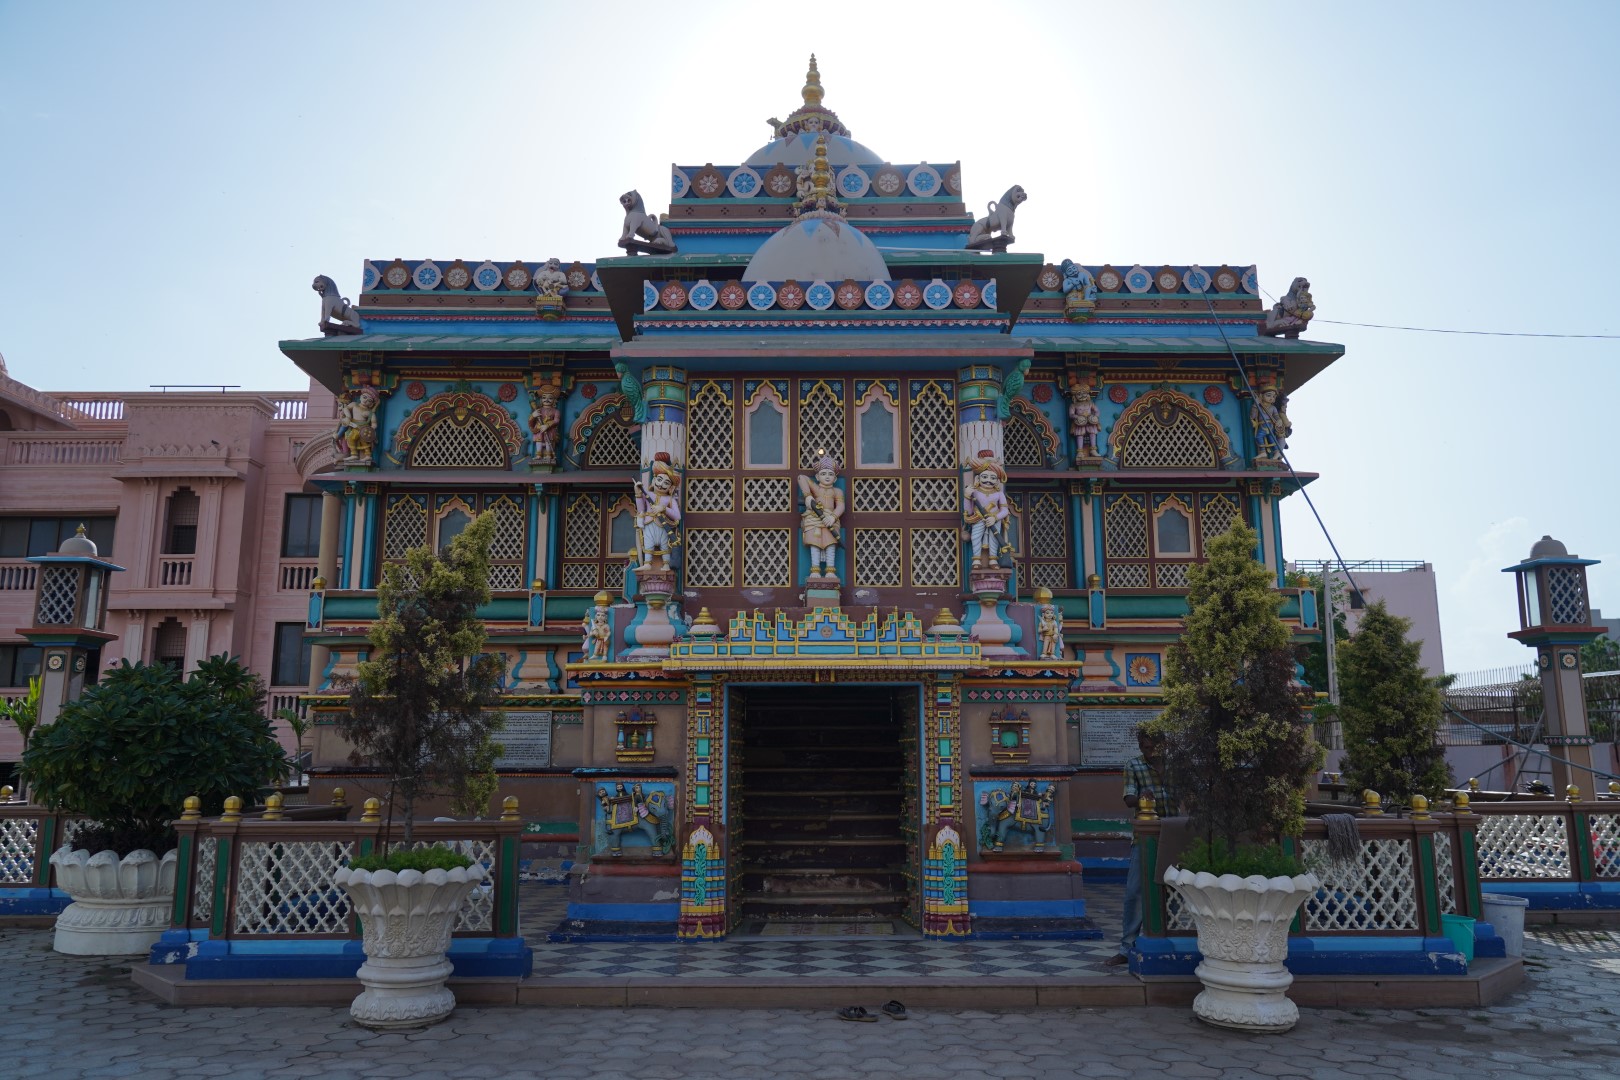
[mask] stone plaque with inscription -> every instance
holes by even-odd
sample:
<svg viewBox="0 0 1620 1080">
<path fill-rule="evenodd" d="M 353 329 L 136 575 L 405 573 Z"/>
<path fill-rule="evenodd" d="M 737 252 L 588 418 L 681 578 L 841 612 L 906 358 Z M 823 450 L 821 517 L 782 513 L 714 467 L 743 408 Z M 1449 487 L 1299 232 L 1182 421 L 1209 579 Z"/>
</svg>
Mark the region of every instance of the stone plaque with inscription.
<svg viewBox="0 0 1620 1080">
<path fill-rule="evenodd" d="M 497 762 L 497 768 L 516 769 L 543 767 L 551 765 L 552 747 L 553 711 L 507 711 L 504 729 L 494 737 L 503 747 L 503 752 Z"/>
<path fill-rule="evenodd" d="M 1158 708 L 1098 708 L 1080 710 L 1082 765 L 1086 767 L 1119 767 L 1139 754 L 1135 735 L 1136 725 L 1156 718 L 1162 710 Z"/>
</svg>

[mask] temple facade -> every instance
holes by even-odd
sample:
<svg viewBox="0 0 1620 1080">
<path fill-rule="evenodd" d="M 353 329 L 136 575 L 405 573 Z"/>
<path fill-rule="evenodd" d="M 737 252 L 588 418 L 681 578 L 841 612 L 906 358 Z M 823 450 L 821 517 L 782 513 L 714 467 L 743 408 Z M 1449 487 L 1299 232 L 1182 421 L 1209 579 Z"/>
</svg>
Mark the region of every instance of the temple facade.
<svg viewBox="0 0 1620 1080">
<path fill-rule="evenodd" d="M 626 191 L 617 254 L 600 258 L 368 260 L 353 304 L 330 277 L 317 277 L 322 335 L 279 344 L 328 399 L 338 425 L 290 454 L 300 494 L 311 499 L 315 562 L 300 600 L 311 681 L 302 700 L 316 718 L 312 798 L 340 783 L 353 795 L 376 782 L 332 728 L 344 677 L 365 654 L 380 574 L 413 547 L 444 544 L 480 512 L 495 514 L 488 640 L 505 667 L 502 793 L 519 795 L 534 843 L 562 843 L 576 860 L 564 934 L 716 937 L 804 919 L 903 919 L 931 936 L 1091 935 L 1076 847 L 1101 819 L 1120 819 L 1119 766 L 1135 752 L 1132 728 L 1159 708 L 1164 653 L 1186 612 L 1187 574 L 1211 539 L 1244 520 L 1261 536 L 1254 556 L 1276 572 L 1283 615 L 1303 643 L 1318 633 L 1313 595 L 1286 588 L 1278 503 L 1311 478 L 1286 466 L 1287 399 L 1343 349 L 1300 339 L 1314 308 L 1303 278 L 1274 306 L 1262 302 L 1256 268 L 1240 261 L 1153 267 L 1033 254 L 1015 235 L 1025 192 L 1011 175 L 975 175 L 953 160 L 895 164 L 860 143 L 828 107 L 813 58 L 797 109 L 737 165 L 674 164 L 666 214 Z"/>
</svg>

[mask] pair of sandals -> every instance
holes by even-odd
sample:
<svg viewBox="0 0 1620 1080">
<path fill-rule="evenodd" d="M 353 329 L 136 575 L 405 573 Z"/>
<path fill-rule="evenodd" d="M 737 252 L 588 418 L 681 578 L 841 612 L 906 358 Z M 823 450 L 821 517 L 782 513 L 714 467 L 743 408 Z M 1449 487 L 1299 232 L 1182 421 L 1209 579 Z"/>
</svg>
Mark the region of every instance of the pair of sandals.
<svg viewBox="0 0 1620 1080">
<path fill-rule="evenodd" d="M 878 1021 L 878 1016 L 868 1012 L 863 1006 L 848 1006 L 838 1010 L 837 1015 L 841 1020 L 856 1022 L 874 1022 Z M 896 1020 L 903 1020 L 909 1018 L 906 1009 L 898 1000 L 891 1000 L 880 1007 L 881 1014 Z"/>
</svg>

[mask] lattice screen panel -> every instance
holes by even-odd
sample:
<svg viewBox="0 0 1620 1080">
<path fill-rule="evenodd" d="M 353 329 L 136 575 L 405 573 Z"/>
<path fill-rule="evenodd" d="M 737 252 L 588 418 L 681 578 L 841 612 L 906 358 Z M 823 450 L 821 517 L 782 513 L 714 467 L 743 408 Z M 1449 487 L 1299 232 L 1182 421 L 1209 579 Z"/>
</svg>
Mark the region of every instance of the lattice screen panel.
<svg viewBox="0 0 1620 1080">
<path fill-rule="evenodd" d="M 1188 587 L 1188 573 L 1191 563 L 1161 563 L 1155 567 L 1156 588 L 1183 589 Z"/>
<path fill-rule="evenodd" d="M 1036 562 L 1030 564 L 1030 584 L 1033 588 L 1042 586 L 1055 590 L 1069 588 L 1069 569 L 1067 563 L 1049 562 Z"/>
<path fill-rule="evenodd" d="M 469 415 L 459 424 L 452 414 L 437 421 L 418 437 L 411 449 L 410 462 L 411 467 L 436 468 L 506 468 L 508 464 L 506 450 L 496 432 L 477 417 Z"/>
<path fill-rule="evenodd" d="M 691 587 L 730 587 L 733 583 L 734 542 L 732 529 L 687 528 L 685 536 L 687 552 L 686 584 Z"/>
<path fill-rule="evenodd" d="M 855 512 L 884 513 L 898 513 L 901 509 L 900 480 L 896 477 L 855 477 L 852 482 L 854 488 L 851 510 Z"/>
<path fill-rule="evenodd" d="M 954 587 L 960 584 L 960 560 L 961 548 L 958 528 L 915 528 L 910 531 L 912 585 L 916 587 Z"/>
<path fill-rule="evenodd" d="M 960 496 L 958 481 L 950 477 L 913 477 L 910 483 L 911 511 L 915 513 L 949 512 L 957 509 Z"/>
<path fill-rule="evenodd" d="M 635 438 L 626 426 L 615 419 L 606 419 L 598 426 L 591 437 L 585 464 L 591 466 L 622 466 L 635 467 L 640 464 L 638 444 Z"/>
<path fill-rule="evenodd" d="M 213 896 L 216 878 L 217 838 L 209 835 L 199 842 L 196 849 L 197 866 L 191 903 L 193 922 L 211 926 Z"/>
<path fill-rule="evenodd" d="M 720 471 L 732 469 L 734 461 L 734 411 L 728 383 L 701 381 L 693 384 L 688 404 L 687 438 L 688 468 L 701 471 Z"/>
<path fill-rule="evenodd" d="M 775 587 L 791 585 L 793 581 L 792 544 L 790 529 L 743 529 L 742 586 Z"/>
<path fill-rule="evenodd" d="M 490 558 L 498 562 L 520 560 L 524 558 L 526 542 L 526 530 L 523 509 L 516 499 L 506 496 L 501 496 L 487 503 L 485 509 L 495 514 L 496 526 L 490 549 Z"/>
<path fill-rule="evenodd" d="M 1308 865 L 1319 866 L 1324 887 L 1304 903 L 1304 926 L 1306 930 L 1414 930 L 1418 928 L 1417 896 L 1411 843 L 1404 839 L 1363 840 L 1359 861 L 1338 865 L 1328 861 L 1326 840 L 1306 840 L 1301 842 L 1301 855 Z"/>
<path fill-rule="evenodd" d="M 524 569 L 521 565 L 507 564 L 492 564 L 489 569 L 488 587 L 494 591 L 517 591 L 526 589 Z"/>
<path fill-rule="evenodd" d="M 1111 589 L 1144 589 L 1149 587 L 1149 569 L 1146 563 L 1108 563 L 1107 568 L 1107 587 Z"/>
<path fill-rule="evenodd" d="M 1183 906 L 1180 895 L 1172 889 L 1166 888 L 1165 893 L 1165 924 L 1168 931 L 1194 931 L 1197 927 L 1190 911 Z"/>
<path fill-rule="evenodd" d="M 930 381 L 914 397 L 909 406 L 909 440 L 911 468 L 916 469 L 950 469 L 955 467 L 957 456 L 957 429 L 955 409 L 950 396 L 950 384 Z"/>
<path fill-rule="evenodd" d="M 347 864 L 351 851 L 348 841 L 300 841 L 242 842 L 238 865 L 234 928 L 237 933 L 289 935 L 344 934 L 348 928 L 350 905 L 347 895 L 330 881 L 335 870 Z"/>
<path fill-rule="evenodd" d="M 625 586 L 627 566 L 622 562 L 607 563 L 604 569 L 604 586 L 609 589 L 622 592 Z"/>
<path fill-rule="evenodd" d="M 422 496 L 398 496 L 390 498 L 384 532 L 384 559 L 389 560 L 402 560 L 410 549 L 427 546 L 427 521 L 426 498 Z"/>
<path fill-rule="evenodd" d="M 27 886 L 34 884 L 34 870 L 35 850 L 38 840 L 40 821 L 36 818 L 0 818 L 0 884 L 16 886 Z"/>
<path fill-rule="evenodd" d="M 744 480 L 744 511 L 750 513 L 765 513 L 790 512 L 793 508 L 792 484 L 787 477 L 768 477 L 764 478 L 748 478 Z"/>
<path fill-rule="evenodd" d="M 459 913 L 453 932 L 492 932 L 495 883 L 494 874 L 497 860 L 496 843 L 490 839 L 473 839 L 469 840 L 417 840 L 408 845 L 411 850 L 420 850 L 443 843 L 485 867 L 488 875 L 482 885 L 472 891 Z"/>
<path fill-rule="evenodd" d="M 1594 876 L 1599 879 L 1620 879 L 1620 814 L 1594 814 L 1589 817 L 1594 857 Z"/>
<path fill-rule="evenodd" d="M 587 590 L 598 588 L 601 581 L 598 564 L 593 562 L 590 563 L 564 563 L 562 567 L 562 576 L 561 589 Z"/>
<path fill-rule="evenodd" d="M 1131 468 L 1215 468 L 1218 464 L 1217 450 L 1192 417 L 1182 409 L 1173 409 L 1168 423 L 1162 422 L 1157 414 L 1151 413 L 1143 417 L 1131 433 L 1120 454 L 1120 465 Z"/>
<path fill-rule="evenodd" d="M 733 511 L 733 482 L 731 478 L 695 477 L 689 479 L 686 484 L 686 494 L 685 511 L 690 512 L 729 512 Z"/>
<path fill-rule="evenodd" d="M 1549 602 L 1549 621 L 1554 624 L 1571 625 L 1585 625 L 1588 620 L 1588 607 L 1581 568 L 1573 566 L 1552 566 L 1547 568 L 1547 586 Z"/>
<path fill-rule="evenodd" d="M 1442 913 L 1456 913 L 1456 890 L 1455 871 L 1450 834 L 1443 831 L 1434 834 L 1435 858 L 1439 905 Z"/>
<path fill-rule="evenodd" d="M 841 463 L 847 461 L 844 451 L 845 429 L 845 412 L 843 402 L 828 383 L 801 383 L 799 450 L 800 468 L 813 470 L 823 452 L 828 453 Z"/>
<path fill-rule="evenodd" d="M 595 494 L 581 493 L 570 497 L 566 503 L 563 536 L 563 558 L 568 559 L 600 557 L 601 549 L 601 498 Z"/>
<path fill-rule="evenodd" d="M 1104 513 L 1105 553 L 1108 558 L 1145 558 L 1148 554 L 1147 519 L 1145 501 L 1139 495 L 1123 494 L 1107 498 Z"/>
<path fill-rule="evenodd" d="M 1057 495 L 1043 494 L 1031 500 L 1029 511 L 1028 526 L 1031 556 L 1038 559 L 1055 559 L 1067 557 L 1067 520 L 1062 502 Z"/>
<path fill-rule="evenodd" d="M 38 626 L 67 625 L 72 623 L 75 610 L 79 573 L 78 568 L 72 565 L 54 565 L 46 564 L 42 568 L 39 580 L 36 619 Z"/>
<path fill-rule="evenodd" d="M 1004 462 L 1009 467 L 1021 467 L 1040 468 L 1046 464 L 1045 457 L 1040 441 L 1028 420 L 1015 414 L 1005 421 L 1003 427 L 1003 444 Z"/>
<path fill-rule="evenodd" d="M 1476 834 L 1477 856 L 1481 880 L 1513 879 L 1572 880 L 1572 872 L 1565 819 L 1562 814 L 1527 814 L 1491 814 L 1482 816 Z"/>
<path fill-rule="evenodd" d="M 897 586 L 901 584 L 901 529 L 857 528 L 855 534 L 854 558 L 855 566 L 855 584 L 859 586 Z"/>
<path fill-rule="evenodd" d="M 1236 499 L 1232 496 L 1223 494 L 1203 495 L 1200 499 L 1200 528 L 1202 541 L 1205 546 L 1212 540 L 1228 532 L 1239 515 Z"/>
</svg>

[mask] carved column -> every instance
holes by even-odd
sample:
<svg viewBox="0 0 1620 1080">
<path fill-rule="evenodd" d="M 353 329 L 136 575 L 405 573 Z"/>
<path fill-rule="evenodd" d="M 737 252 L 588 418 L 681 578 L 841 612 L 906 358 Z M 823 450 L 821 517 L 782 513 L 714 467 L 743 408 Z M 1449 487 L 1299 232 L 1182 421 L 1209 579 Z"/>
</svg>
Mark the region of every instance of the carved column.
<svg viewBox="0 0 1620 1080">
<path fill-rule="evenodd" d="M 1004 462 L 1003 425 L 997 411 L 1001 395 L 1002 371 L 994 365 L 984 364 L 960 369 L 958 380 L 958 437 L 959 453 L 962 463 L 976 460 L 982 450 L 990 450 L 995 460 Z"/>
<path fill-rule="evenodd" d="M 322 513 L 316 572 L 322 590 L 336 587 L 336 577 L 339 554 L 342 500 L 330 492 L 323 492 L 321 501 Z M 325 672 L 329 664 L 331 651 L 329 646 L 317 644 L 311 646 L 310 682 L 308 688 L 311 692 L 318 692 L 322 687 Z"/>
<path fill-rule="evenodd" d="M 221 480 L 215 476 L 203 480 L 199 503 L 199 514 L 194 572 L 192 580 L 193 586 L 215 591 L 219 586 L 215 579 L 218 549 L 221 537 L 223 490 Z"/>
<path fill-rule="evenodd" d="M 642 484 L 650 490 L 660 466 L 666 466 L 675 472 L 677 502 L 684 507 L 684 492 L 681 487 L 686 459 L 686 371 L 671 366 L 653 365 L 642 374 L 645 415 L 641 425 L 640 474 Z M 627 659 L 649 659 L 665 656 L 678 630 L 670 620 L 667 606 L 676 593 L 676 572 L 680 550 L 679 539 L 680 523 L 671 527 L 669 556 L 655 560 L 642 551 L 640 567 L 632 571 L 637 595 L 637 612 L 626 633 Z"/>
<path fill-rule="evenodd" d="M 999 414 L 1003 375 L 1001 368 L 986 363 L 960 369 L 958 383 L 958 441 L 962 476 L 965 531 L 971 533 L 972 525 L 967 519 L 970 496 L 981 473 L 992 467 L 1003 479 L 1000 490 L 1005 494 L 1003 422 Z M 968 605 L 964 625 L 971 639 L 979 642 L 986 656 L 1016 655 L 1019 651 L 1012 647 L 1018 632 L 1006 616 L 1006 593 L 1012 570 L 999 565 L 999 555 L 987 566 L 977 557 L 971 540 L 967 546 L 969 590 L 978 599 L 978 605 Z"/>
<path fill-rule="evenodd" d="M 188 674 L 196 670 L 199 663 L 209 655 L 209 644 L 213 612 L 198 610 L 192 612 L 188 629 L 183 671 Z"/>
</svg>

